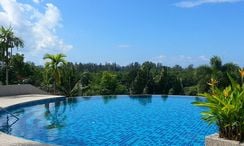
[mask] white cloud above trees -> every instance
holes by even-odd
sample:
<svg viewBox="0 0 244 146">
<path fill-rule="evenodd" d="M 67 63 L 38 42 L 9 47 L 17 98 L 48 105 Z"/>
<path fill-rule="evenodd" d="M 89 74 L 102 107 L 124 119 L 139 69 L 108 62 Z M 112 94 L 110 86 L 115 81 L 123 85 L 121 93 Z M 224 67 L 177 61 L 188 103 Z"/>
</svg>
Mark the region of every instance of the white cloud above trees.
<svg viewBox="0 0 244 146">
<path fill-rule="evenodd" d="M 26 58 L 37 63 L 42 63 L 42 58 L 45 53 L 50 53 L 65 52 L 73 47 L 72 45 L 68 45 L 58 36 L 56 32 L 58 28 L 62 27 L 61 21 L 62 19 L 60 11 L 54 4 L 48 3 L 44 5 L 39 5 L 45 7 L 43 12 L 31 5 L 27 4 L 21 3 L 15 0 L 0 0 L 0 25 L 7 27 L 12 26 L 17 36 L 23 38 L 25 45 L 25 49 L 21 50 L 25 55 Z M 38 3 L 42 0 L 35 0 L 36 3 Z"/>
</svg>

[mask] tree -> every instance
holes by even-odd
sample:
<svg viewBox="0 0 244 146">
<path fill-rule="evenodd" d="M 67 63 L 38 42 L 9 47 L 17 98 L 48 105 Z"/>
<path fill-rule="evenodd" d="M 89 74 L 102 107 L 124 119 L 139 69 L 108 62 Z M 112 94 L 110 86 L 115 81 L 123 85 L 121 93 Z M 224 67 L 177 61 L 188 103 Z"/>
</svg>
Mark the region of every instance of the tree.
<svg viewBox="0 0 244 146">
<path fill-rule="evenodd" d="M 11 61 L 11 68 L 10 66 L 8 74 L 9 80 L 8 82 L 11 84 L 12 83 L 16 84 L 21 83 L 22 83 L 23 79 L 24 81 L 24 75 L 25 77 L 24 73 L 25 71 L 29 71 L 31 70 L 26 70 L 24 61 L 24 55 L 22 54 L 17 53 L 17 54 L 12 56 Z"/>
<path fill-rule="evenodd" d="M 221 81 L 224 88 L 225 87 L 226 87 L 231 84 L 231 83 L 227 75 L 227 73 L 233 77 L 233 78 L 239 82 L 241 82 L 241 77 L 240 79 L 239 73 L 240 67 L 238 65 L 231 63 L 227 63 L 223 65 L 222 68 L 222 72 L 224 73 L 223 78 Z"/>
<path fill-rule="evenodd" d="M 66 64 L 66 62 L 64 58 L 67 56 L 65 55 L 60 53 L 60 54 L 53 55 L 49 54 L 46 54 L 43 59 L 45 60 L 49 60 L 50 61 L 46 62 L 45 67 L 48 71 L 49 72 L 51 72 L 51 74 L 54 80 L 54 95 L 56 92 L 56 85 L 59 85 L 60 83 L 60 78 L 61 74 L 60 76 L 61 71 L 60 66 L 64 64 Z"/>
<path fill-rule="evenodd" d="M 156 67 L 155 63 L 150 62 L 146 61 L 148 62 L 144 62 L 142 65 L 142 71 L 143 69 L 145 73 L 146 71 L 146 79 L 147 81 L 145 86 L 143 90 L 143 94 L 153 94 L 154 90 L 154 86 L 155 84 L 153 79 L 153 75 L 156 71 Z"/>
<path fill-rule="evenodd" d="M 217 56 L 213 56 L 210 60 L 210 64 L 213 70 L 221 70 L 222 66 L 222 62 L 221 58 Z"/>
<path fill-rule="evenodd" d="M 208 87 L 207 83 L 211 78 L 212 71 L 210 67 L 206 65 L 201 65 L 203 66 L 199 66 L 196 70 L 196 80 L 198 81 L 197 85 L 198 91 L 198 93 L 203 93 L 208 91 L 209 89 L 209 85 Z"/>
<path fill-rule="evenodd" d="M 5 72 L 6 78 L 5 76 L 6 81 L 5 83 L 7 86 L 9 82 L 8 78 L 9 67 L 12 55 L 12 49 L 15 48 L 19 48 L 19 47 L 23 48 L 24 46 L 24 42 L 18 37 L 16 37 L 14 33 L 12 28 L 11 27 L 7 28 L 5 28 L 2 26 L 1 25 L 0 32 L 0 53 L 1 57 L 0 58 L 3 63 L 4 63 L 5 67 Z"/>
<path fill-rule="evenodd" d="M 77 71 L 72 63 L 67 63 L 62 66 L 62 72 L 61 83 L 58 87 L 58 88 L 62 93 L 63 94 L 68 97 L 72 97 L 80 95 L 82 95 L 82 90 L 86 89 L 88 87 L 83 85 L 81 81 L 81 76 L 79 72 Z"/>
<path fill-rule="evenodd" d="M 131 90 L 132 94 L 142 94 L 145 87 L 147 83 L 147 73 L 142 69 L 140 69 L 137 73 L 137 75 L 133 83 L 132 84 L 132 88 Z"/>
<path fill-rule="evenodd" d="M 158 94 L 168 94 L 168 89 L 169 91 L 168 86 L 168 74 L 166 66 L 165 68 L 160 70 L 158 74 L 154 77 L 155 87 L 155 93 Z"/>
<path fill-rule="evenodd" d="M 105 71 L 104 73 L 103 71 L 102 77 L 100 83 L 100 94 L 105 95 L 109 95 L 116 94 L 115 91 L 116 93 L 117 84 L 118 86 L 117 76 L 115 74 Z"/>
<path fill-rule="evenodd" d="M 90 84 L 91 80 L 91 74 L 88 72 L 83 72 L 81 75 L 81 80 L 82 86 L 88 86 Z"/>
<path fill-rule="evenodd" d="M 124 79 L 125 85 L 127 86 L 127 90 L 131 93 L 132 93 L 132 86 L 133 82 L 135 79 L 140 68 L 140 67 L 139 63 L 135 62 L 137 63 L 132 63 L 127 66 L 125 70 Z"/>
</svg>

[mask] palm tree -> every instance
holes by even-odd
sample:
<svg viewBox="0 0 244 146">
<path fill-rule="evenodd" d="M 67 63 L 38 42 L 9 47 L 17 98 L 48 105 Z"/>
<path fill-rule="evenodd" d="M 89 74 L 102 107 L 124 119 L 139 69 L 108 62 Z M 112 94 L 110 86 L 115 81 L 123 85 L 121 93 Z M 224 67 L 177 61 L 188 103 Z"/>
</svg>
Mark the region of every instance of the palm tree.
<svg viewBox="0 0 244 146">
<path fill-rule="evenodd" d="M 53 55 L 49 54 L 46 54 L 43 58 L 44 60 L 48 60 L 50 61 L 46 62 L 45 66 L 48 71 L 50 71 L 53 77 L 54 81 L 54 95 L 56 92 L 56 85 L 60 84 L 60 73 L 61 71 L 60 66 L 64 64 L 66 64 L 66 62 L 64 58 L 65 57 L 67 56 L 65 55 L 60 53 L 60 54 Z"/>
<path fill-rule="evenodd" d="M 12 28 L 11 27 L 7 28 L 5 28 L 2 26 L 1 25 L 0 32 L 0 53 L 1 57 L 0 58 L 2 62 L 3 63 L 5 64 L 6 78 L 6 85 L 8 85 L 8 77 L 9 65 L 11 60 L 12 54 L 12 50 L 13 48 L 17 48 L 18 49 L 19 47 L 23 48 L 24 46 L 24 42 L 18 37 L 16 37 L 14 33 Z"/>
<path fill-rule="evenodd" d="M 222 68 L 222 61 L 220 57 L 218 56 L 213 56 L 210 60 L 210 64 L 213 70 L 221 70 Z"/>
</svg>

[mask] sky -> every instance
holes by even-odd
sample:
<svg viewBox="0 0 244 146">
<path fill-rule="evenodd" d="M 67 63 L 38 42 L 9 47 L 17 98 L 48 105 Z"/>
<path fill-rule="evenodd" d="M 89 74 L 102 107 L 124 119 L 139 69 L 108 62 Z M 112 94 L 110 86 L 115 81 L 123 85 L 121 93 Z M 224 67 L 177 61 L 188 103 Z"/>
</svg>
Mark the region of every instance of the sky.
<svg viewBox="0 0 244 146">
<path fill-rule="evenodd" d="M 47 53 L 53 54 L 60 53 L 66 53 L 68 61 L 75 62 L 90 63 L 111 63 L 115 62 L 121 65 L 127 65 L 133 62 L 139 62 L 150 61 L 167 65 L 172 66 L 177 64 L 185 67 L 192 63 L 195 66 L 204 64 L 208 64 L 211 57 L 216 55 L 222 58 L 223 63 L 232 62 L 244 67 L 244 0 L 0 0 L 0 25 L 7 26 L 12 26 L 17 36 L 22 38 L 25 43 L 25 47 L 18 50 L 19 53 L 24 53 L 26 61 L 31 61 L 40 65 L 44 63 L 42 57 Z"/>
</svg>

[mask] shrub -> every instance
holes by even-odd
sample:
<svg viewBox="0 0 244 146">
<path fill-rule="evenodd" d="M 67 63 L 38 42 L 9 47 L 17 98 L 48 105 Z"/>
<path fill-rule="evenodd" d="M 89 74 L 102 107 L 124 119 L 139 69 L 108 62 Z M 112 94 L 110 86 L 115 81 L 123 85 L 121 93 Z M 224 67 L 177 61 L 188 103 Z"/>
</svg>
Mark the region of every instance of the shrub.
<svg viewBox="0 0 244 146">
<path fill-rule="evenodd" d="M 192 86 L 188 87 L 184 87 L 184 91 L 185 95 L 189 95 L 193 96 L 197 95 L 197 90 L 198 90 L 197 86 Z"/>
<path fill-rule="evenodd" d="M 231 85 L 222 90 L 216 87 L 217 81 L 213 79 L 212 78 L 210 83 L 207 83 L 210 85 L 211 89 L 210 93 L 205 93 L 200 95 L 207 98 L 206 99 L 206 100 L 198 102 L 194 102 L 193 104 L 197 106 L 206 107 L 210 110 L 201 113 L 203 120 L 207 121 L 210 124 L 216 124 L 219 128 L 219 135 L 221 138 L 225 138 L 231 140 L 244 141 L 244 86 L 242 81 L 241 85 L 232 79 L 232 77 L 228 75 L 229 78 L 231 82 Z M 242 80 L 243 82 L 244 73 L 244 69 L 240 71 L 241 74 Z"/>
</svg>

